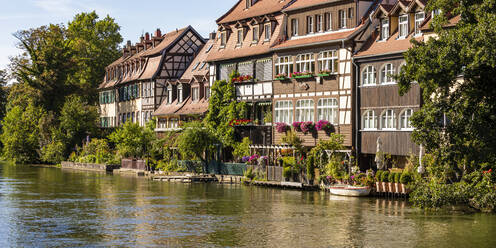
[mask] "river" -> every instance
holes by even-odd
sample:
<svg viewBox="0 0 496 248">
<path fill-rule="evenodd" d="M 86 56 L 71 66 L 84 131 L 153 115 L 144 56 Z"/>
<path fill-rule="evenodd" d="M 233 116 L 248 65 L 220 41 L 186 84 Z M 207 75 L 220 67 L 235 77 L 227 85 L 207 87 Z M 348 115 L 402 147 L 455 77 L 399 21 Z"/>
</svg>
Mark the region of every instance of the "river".
<svg viewBox="0 0 496 248">
<path fill-rule="evenodd" d="M 365 199 L 333 197 L 321 192 L 305 192 L 234 185 L 206 184 L 190 184 L 155 182 L 140 178 L 47 168 L 0 164 L 0 247 L 36 247 L 121 246 L 156 247 L 402 247 L 496 247 L 496 216 L 485 214 L 455 215 L 426 213 L 412 207 L 404 201 L 388 201 L 383 199 L 369 198 Z"/>
</svg>

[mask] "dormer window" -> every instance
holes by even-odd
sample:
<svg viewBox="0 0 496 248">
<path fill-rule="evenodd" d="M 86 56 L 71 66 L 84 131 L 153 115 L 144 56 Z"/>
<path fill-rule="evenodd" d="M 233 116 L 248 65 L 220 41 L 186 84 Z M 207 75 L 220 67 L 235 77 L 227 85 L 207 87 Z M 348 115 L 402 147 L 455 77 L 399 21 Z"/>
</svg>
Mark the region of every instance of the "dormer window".
<svg viewBox="0 0 496 248">
<path fill-rule="evenodd" d="M 415 13 L 415 35 L 420 35 L 421 33 L 420 26 L 424 21 L 425 17 L 425 13 L 423 12 L 417 12 L 419 13 Z"/>
<path fill-rule="evenodd" d="M 220 37 L 221 43 L 221 47 L 225 47 L 227 38 L 227 33 L 228 32 L 224 31 L 222 32 L 221 33 Z"/>
<path fill-rule="evenodd" d="M 387 19 L 383 19 L 381 22 L 381 40 L 387 40 L 389 37 L 389 20 Z"/>
<path fill-rule="evenodd" d="M 298 19 L 292 19 L 291 22 L 291 32 L 292 36 L 298 36 Z"/>
<path fill-rule="evenodd" d="M 342 29 L 346 28 L 347 26 L 347 22 L 346 11 L 344 10 L 340 10 L 338 11 L 339 17 L 339 28 Z"/>
<path fill-rule="evenodd" d="M 199 89 L 198 87 L 194 87 L 193 89 L 192 87 L 192 99 L 193 101 L 197 101 L 199 98 Z"/>
<path fill-rule="evenodd" d="M 324 26 L 325 31 L 330 31 L 332 28 L 332 22 L 331 13 L 328 12 L 324 14 L 324 22 L 325 28 Z"/>
<path fill-rule="evenodd" d="M 183 101 L 183 89 L 182 84 L 179 84 L 178 87 L 178 103 L 182 103 Z"/>
<path fill-rule="evenodd" d="M 313 16 L 307 16 L 307 34 L 310 34 L 314 32 L 314 21 Z"/>
<path fill-rule="evenodd" d="M 408 15 L 403 15 L 399 17 L 399 38 L 405 38 L 408 34 Z"/>
<path fill-rule="evenodd" d="M 271 31 L 272 31 L 271 28 L 272 25 L 269 23 L 264 25 L 265 33 L 265 41 L 269 41 L 271 38 L 271 34 L 272 36 Z"/>
<path fill-rule="evenodd" d="M 168 92 L 168 104 L 171 104 L 173 99 L 172 100 L 173 96 L 172 91 L 172 87 L 173 86 L 169 85 L 167 90 Z"/>
<path fill-rule="evenodd" d="M 243 29 L 238 29 L 237 34 L 237 45 L 240 46 L 242 45 L 244 33 L 243 35 Z"/>
<path fill-rule="evenodd" d="M 253 43 L 255 43 L 259 41 L 259 28 L 258 26 L 254 26 L 252 29 L 253 35 Z"/>
<path fill-rule="evenodd" d="M 250 8 L 253 4 L 254 0 L 245 0 L 246 2 L 246 9 Z"/>
</svg>

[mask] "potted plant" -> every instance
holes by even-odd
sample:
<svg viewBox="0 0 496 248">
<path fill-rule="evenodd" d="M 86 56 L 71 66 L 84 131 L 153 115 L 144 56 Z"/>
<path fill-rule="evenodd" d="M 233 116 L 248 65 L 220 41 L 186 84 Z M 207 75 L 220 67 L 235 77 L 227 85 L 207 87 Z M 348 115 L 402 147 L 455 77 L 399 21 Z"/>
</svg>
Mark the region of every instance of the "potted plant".
<svg viewBox="0 0 496 248">
<path fill-rule="evenodd" d="M 314 76 L 312 72 L 308 72 L 307 71 L 303 72 L 294 72 L 291 74 L 291 78 L 298 79 L 306 78 L 310 78 Z"/>
<path fill-rule="evenodd" d="M 275 76 L 275 80 L 280 80 L 278 81 L 286 80 L 288 79 L 287 75 L 283 73 L 281 73 L 276 75 Z"/>
<path fill-rule="evenodd" d="M 395 184 L 394 180 L 395 176 L 395 172 L 390 172 L 388 178 L 388 186 L 389 192 L 394 194 L 395 192 Z"/>
<path fill-rule="evenodd" d="M 241 75 L 237 77 L 235 77 L 231 80 L 234 82 L 238 82 L 238 83 L 251 81 L 253 80 L 253 76 L 249 75 Z"/>
<path fill-rule="evenodd" d="M 309 121 L 305 122 L 302 122 L 300 125 L 300 130 L 305 134 L 306 134 L 315 130 L 315 124 L 313 122 Z"/>
<path fill-rule="evenodd" d="M 318 74 L 318 76 L 322 77 L 326 77 L 331 75 L 332 73 L 332 71 L 328 69 L 324 69 L 326 70 L 321 70 Z"/>
<path fill-rule="evenodd" d="M 382 172 L 382 170 L 378 170 L 375 175 L 376 191 L 377 192 L 381 192 L 383 191 L 382 184 L 382 180 L 381 178 L 383 170 Z"/>
<path fill-rule="evenodd" d="M 286 123 L 276 123 L 276 131 L 279 133 L 284 133 L 290 130 L 289 124 L 288 126 Z"/>
<path fill-rule="evenodd" d="M 329 121 L 325 120 L 321 120 L 316 123 L 315 127 L 317 131 L 323 131 L 328 135 L 334 131 L 334 127 Z"/>
<path fill-rule="evenodd" d="M 402 189 L 402 194 L 407 194 L 411 191 L 408 188 L 408 184 L 412 182 L 413 180 L 412 176 L 410 172 L 404 171 L 401 176 L 400 179 L 400 181 Z"/>
<path fill-rule="evenodd" d="M 382 187 L 385 193 L 389 192 L 389 186 L 388 182 L 389 178 L 389 173 L 390 175 L 389 171 L 384 171 L 383 173 L 382 171 L 381 177 Z"/>
<path fill-rule="evenodd" d="M 303 131 L 301 129 L 301 126 L 302 122 L 293 122 L 293 123 L 292 125 L 295 131 L 299 132 Z"/>
<path fill-rule="evenodd" d="M 393 173 L 395 174 L 394 176 L 395 188 L 395 192 L 396 194 L 400 194 L 401 192 L 401 187 L 402 189 L 400 182 L 400 178 L 402 173 L 400 172 L 396 172 L 398 173 Z"/>
</svg>

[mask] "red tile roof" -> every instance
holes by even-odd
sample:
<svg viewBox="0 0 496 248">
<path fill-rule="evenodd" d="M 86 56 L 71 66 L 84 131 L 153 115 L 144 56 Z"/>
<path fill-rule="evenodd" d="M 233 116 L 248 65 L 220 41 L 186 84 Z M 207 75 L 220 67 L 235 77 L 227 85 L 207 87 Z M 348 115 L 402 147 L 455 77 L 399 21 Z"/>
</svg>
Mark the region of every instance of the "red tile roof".
<svg viewBox="0 0 496 248">
<path fill-rule="evenodd" d="M 413 37 L 413 33 L 403 39 L 397 39 L 398 35 L 398 32 L 393 33 L 386 41 L 381 41 L 380 36 L 376 33 L 366 42 L 360 51 L 356 55 L 357 58 L 362 57 L 366 57 L 376 55 L 396 53 L 402 53 L 409 49 L 412 45 L 409 40 Z M 423 41 L 423 36 L 414 38 L 418 41 Z"/>
<path fill-rule="evenodd" d="M 170 32 L 162 36 L 163 40 L 157 45 L 153 48 L 146 50 L 143 54 L 143 56 L 147 56 L 154 55 L 161 53 L 164 49 L 168 48 L 174 41 L 186 31 L 189 27 L 184 27 L 186 28 L 179 29 L 175 31 Z"/>
<path fill-rule="evenodd" d="M 176 114 L 181 115 L 200 115 L 206 113 L 208 110 L 209 103 L 207 99 L 202 99 L 198 101 L 193 101 L 191 97 L 189 97 L 187 101 L 183 107 L 181 109 L 176 112 Z"/>
<path fill-rule="evenodd" d="M 298 38 L 285 41 L 273 47 L 272 46 L 272 50 L 279 50 L 288 48 L 292 48 L 301 47 L 309 45 L 314 45 L 324 43 L 330 43 L 346 39 L 351 36 L 363 27 L 363 24 L 351 30 L 334 32 L 333 33 L 318 35 L 307 37 Z"/>
<path fill-rule="evenodd" d="M 152 115 L 155 116 L 161 116 L 174 115 L 177 111 L 183 107 L 186 102 L 186 101 L 181 102 L 183 103 L 178 103 L 178 102 L 177 98 L 173 103 L 169 104 L 165 103 L 167 102 L 162 103 L 159 107 Z"/>
<path fill-rule="evenodd" d="M 324 4 L 329 3 L 340 1 L 341 0 L 297 0 L 297 1 L 286 8 L 285 7 L 284 11 L 290 11 L 305 8 L 320 5 Z"/>
<path fill-rule="evenodd" d="M 229 11 L 217 20 L 217 24 L 223 24 L 237 21 L 273 13 L 280 12 L 284 7 L 292 2 L 292 0 L 258 0 L 254 5 L 247 9 L 246 10 L 245 0 L 239 0 Z"/>
<path fill-rule="evenodd" d="M 209 68 L 206 62 L 206 60 L 209 54 L 212 50 L 215 40 L 208 40 L 207 42 L 199 52 L 191 63 L 190 65 L 183 74 L 181 78 L 184 79 L 191 79 L 195 76 L 199 76 L 197 75 L 203 76 L 207 75 L 209 72 Z"/>
</svg>

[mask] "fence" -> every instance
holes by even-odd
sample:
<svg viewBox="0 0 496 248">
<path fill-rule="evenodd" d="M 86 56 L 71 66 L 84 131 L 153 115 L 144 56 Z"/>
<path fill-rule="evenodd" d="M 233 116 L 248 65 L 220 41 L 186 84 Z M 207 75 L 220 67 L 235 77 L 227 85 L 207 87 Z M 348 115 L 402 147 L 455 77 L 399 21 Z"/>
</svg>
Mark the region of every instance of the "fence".
<svg viewBox="0 0 496 248">
<path fill-rule="evenodd" d="M 130 159 L 122 159 L 121 164 L 121 168 L 125 169 L 142 170 L 146 170 L 146 164 L 144 160 Z"/>
</svg>

